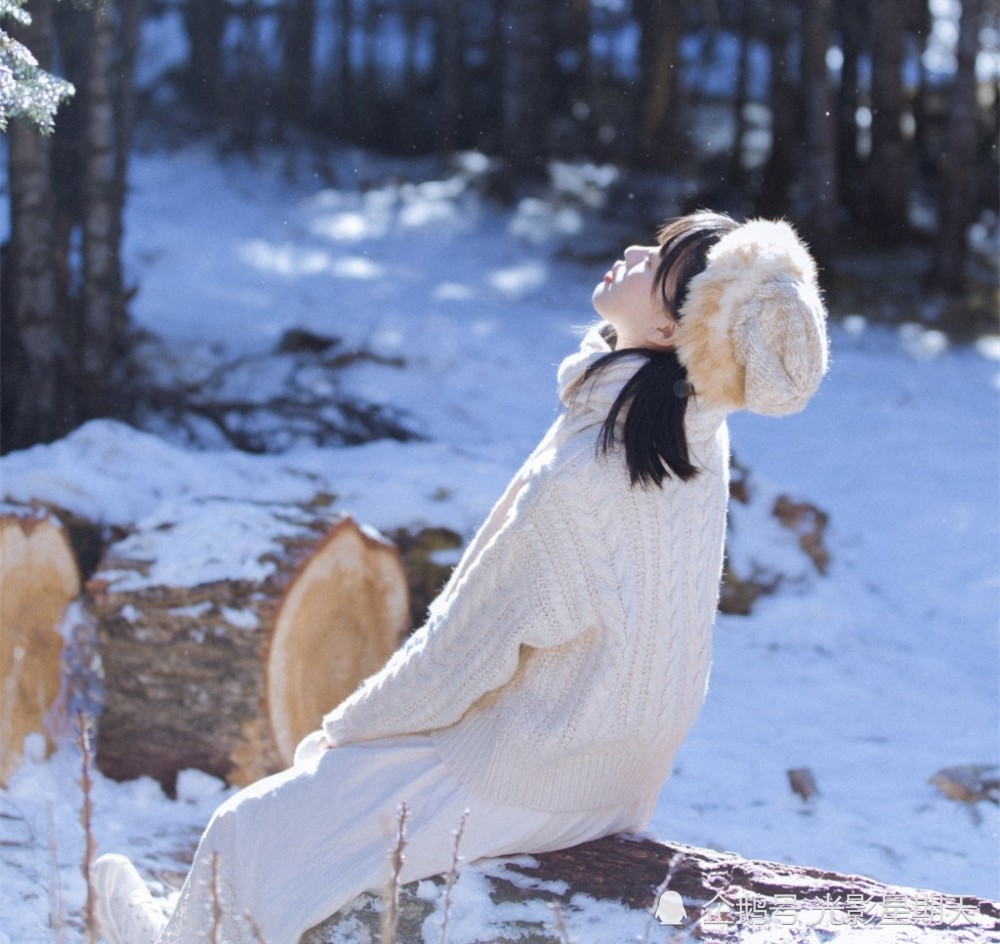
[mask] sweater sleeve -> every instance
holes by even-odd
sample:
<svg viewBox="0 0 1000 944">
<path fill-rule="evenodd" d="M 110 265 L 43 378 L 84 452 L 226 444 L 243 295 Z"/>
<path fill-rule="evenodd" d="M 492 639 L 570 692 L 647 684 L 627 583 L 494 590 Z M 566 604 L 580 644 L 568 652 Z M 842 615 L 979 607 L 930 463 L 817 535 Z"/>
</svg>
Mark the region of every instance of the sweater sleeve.
<svg viewBox="0 0 1000 944">
<path fill-rule="evenodd" d="M 590 599 L 581 575 L 585 572 L 578 548 L 561 546 L 565 543 L 546 526 L 543 501 L 517 502 L 509 511 L 502 526 L 481 551 L 475 563 L 452 588 L 444 606 L 433 605 L 430 618 L 392 657 L 389 663 L 323 719 L 324 732 L 334 745 L 439 729 L 457 722 L 477 700 L 507 683 L 517 672 L 522 647 L 544 648 L 562 645 L 595 624 Z"/>
</svg>

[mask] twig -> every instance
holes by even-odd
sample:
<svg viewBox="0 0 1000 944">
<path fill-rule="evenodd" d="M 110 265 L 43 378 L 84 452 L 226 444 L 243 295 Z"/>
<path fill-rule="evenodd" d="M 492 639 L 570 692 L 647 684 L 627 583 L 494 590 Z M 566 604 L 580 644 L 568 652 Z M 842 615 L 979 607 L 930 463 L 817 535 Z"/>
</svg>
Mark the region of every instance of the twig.
<svg viewBox="0 0 1000 944">
<path fill-rule="evenodd" d="M 398 825 L 396 842 L 390 854 L 392 869 L 391 876 L 384 897 L 384 910 L 380 938 L 381 944 L 395 944 L 399 918 L 399 896 L 401 884 L 401 874 L 405 859 L 405 827 L 409 812 L 406 802 L 400 805 L 397 819 Z"/>
<path fill-rule="evenodd" d="M 452 900 L 452 891 L 457 878 L 459 864 L 461 860 L 460 851 L 460 845 L 470 810 L 464 809 L 459 825 L 454 832 L 455 839 L 453 847 L 452 866 L 447 874 L 443 902 L 443 914 L 441 940 L 441 944 L 447 944 L 448 927 Z"/>
<path fill-rule="evenodd" d="M 639 944 L 648 944 L 653 921 L 655 919 L 661 897 L 667 890 L 684 857 L 683 855 L 677 855 L 672 860 L 663 881 L 658 885 L 654 892 L 653 902 L 648 915 L 644 931 Z"/>
</svg>

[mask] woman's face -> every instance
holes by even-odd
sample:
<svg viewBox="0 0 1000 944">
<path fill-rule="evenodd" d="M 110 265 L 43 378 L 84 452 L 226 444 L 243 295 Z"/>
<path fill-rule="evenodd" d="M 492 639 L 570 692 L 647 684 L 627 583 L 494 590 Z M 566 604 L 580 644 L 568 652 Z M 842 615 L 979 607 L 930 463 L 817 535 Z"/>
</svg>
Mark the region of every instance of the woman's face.
<svg viewBox="0 0 1000 944">
<path fill-rule="evenodd" d="M 625 251 L 623 259 L 616 262 L 593 292 L 592 300 L 595 311 L 614 327 L 618 336 L 617 348 L 648 347 L 664 349 L 672 346 L 672 336 L 676 323 L 667 310 L 654 286 L 655 275 L 660 258 L 660 246 L 630 246 Z"/>
</svg>

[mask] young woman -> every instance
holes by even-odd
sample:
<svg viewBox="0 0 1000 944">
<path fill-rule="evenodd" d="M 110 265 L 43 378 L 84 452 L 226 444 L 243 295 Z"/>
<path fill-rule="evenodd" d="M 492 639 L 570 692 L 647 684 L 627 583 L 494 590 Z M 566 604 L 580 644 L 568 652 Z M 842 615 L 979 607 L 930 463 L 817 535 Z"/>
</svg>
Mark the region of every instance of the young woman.
<svg viewBox="0 0 1000 944">
<path fill-rule="evenodd" d="M 763 220 L 741 224 L 706 211 L 664 225 L 657 246 L 630 246 L 594 290 L 593 303 L 603 320 L 557 371 L 564 411 L 506 489 L 419 629 L 381 670 L 323 719 L 323 727 L 300 744 L 292 768 L 239 792 L 219 809 L 206 830 L 170 920 L 160 915 L 132 864 L 121 856 L 104 856 L 95 863 L 99 919 L 108 944 L 198 944 L 220 927 L 223 940 L 291 944 L 358 894 L 386 883 L 399 804 L 408 808 L 405 882 L 440 873 L 451 867 L 455 830 L 467 810 L 461 852 L 465 859 L 558 849 L 620 831 L 644 830 L 679 745 L 701 707 L 709 673 L 711 636 L 721 572 L 728 483 L 727 412 L 743 408 L 766 414 L 792 413 L 806 404 L 827 368 L 825 317 L 811 256 L 788 225 Z"/>
</svg>

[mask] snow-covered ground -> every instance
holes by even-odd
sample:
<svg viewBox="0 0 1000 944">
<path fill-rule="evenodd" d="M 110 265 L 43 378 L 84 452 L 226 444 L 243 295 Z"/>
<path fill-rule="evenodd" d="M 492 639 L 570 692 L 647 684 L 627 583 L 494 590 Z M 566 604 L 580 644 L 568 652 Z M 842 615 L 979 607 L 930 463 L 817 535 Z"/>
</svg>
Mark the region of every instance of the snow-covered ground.
<svg viewBox="0 0 1000 944">
<path fill-rule="evenodd" d="M 829 513 L 830 572 L 758 602 L 752 616 L 719 618 L 709 698 L 661 795 L 650 831 L 665 838 L 954 893 L 1000 898 L 1000 808 L 952 801 L 927 781 L 940 769 L 963 764 L 1000 764 L 1000 580 L 1000 341 L 955 348 L 934 330 L 873 327 L 859 311 L 831 329 L 833 360 L 829 378 L 805 413 L 779 421 L 739 414 L 730 422 L 734 451 L 759 490 L 812 501 Z M 480 160 L 473 155 L 417 184 L 349 152 L 327 156 L 336 188 L 305 172 L 290 180 L 268 164 L 220 163 L 207 148 L 135 157 L 127 224 L 127 267 L 139 290 L 132 307 L 136 322 L 163 340 L 155 350 L 164 382 L 199 379 L 223 360 L 272 352 L 287 329 L 306 329 L 378 355 L 308 381 L 319 395 L 347 392 L 395 411 L 422 439 L 337 448 L 300 442 L 281 454 L 249 455 L 224 446 L 195 450 L 180 431 L 161 421 L 145 432 L 100 420 L 54 444 L 9 455 L 0 462 L 0 491 L 10 499 L 41 498 L 107 523 L 133 523 L 193 497 L 226 495 L 295 500 L 329 490 L 341 509 L 378 528 L 445 524 L 468 536 L 555 414 L 554 369 L 593 318 L 588 297 L 615 255 L 586 265 L 566 250 L 603 244 L 592 209 L 610 173 L 603 168 L 564 169 L 562 189 L 551 200 L 498 210 L 476 188 Z M 35 751 L 0 794 L 0 944 L 82 940 L 78 760 L 72 745 L 45 760 Z M 223 795 L 220 784 L 194 772 L 182 777 L 179 800 L 167 800 L 151 780 L 120 784 L 96 777 L 95 835 L 100 850 L 129 852 L 146 872 L 179 872 L 203 823 Z M 772 537 L 738 509 L 733 518 L 733 553 L 767 555 Z M 788 789 L 788 769 L 810 768 L 820 792 L 806 803 Z M 265 385 L 278 360 L 261 360 L 249 383 Z M 579 941 L 614 939 L 604 930 L 576 931 Z"/>
</svg>

